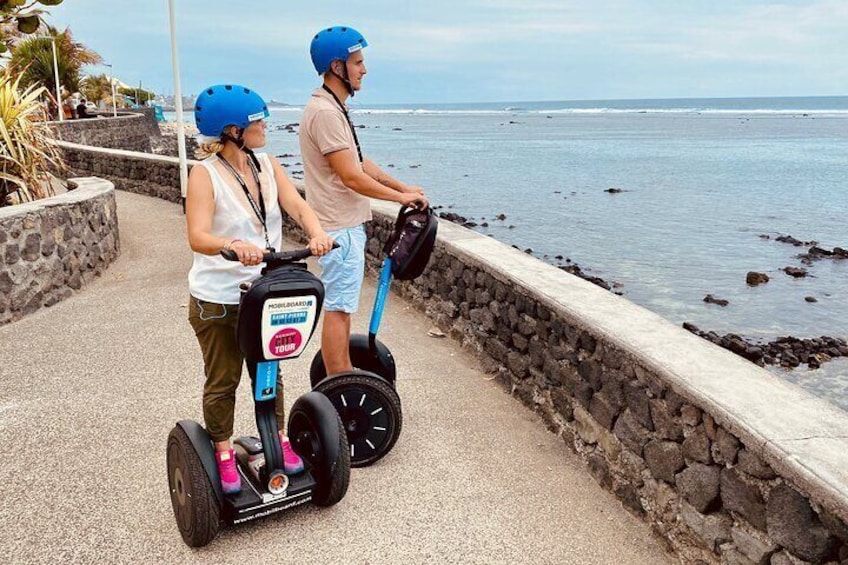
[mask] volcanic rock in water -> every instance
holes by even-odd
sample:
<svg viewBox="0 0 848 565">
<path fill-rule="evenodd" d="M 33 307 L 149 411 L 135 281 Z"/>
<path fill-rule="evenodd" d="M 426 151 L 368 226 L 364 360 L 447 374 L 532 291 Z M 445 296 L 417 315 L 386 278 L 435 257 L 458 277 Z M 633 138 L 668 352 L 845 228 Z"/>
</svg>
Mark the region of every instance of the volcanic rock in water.
<svg viewBox="0 0 848 565">
<path fill-rule="evenodd" d="M 811 303 L 815 303 L 819 301 L 813 296 L 806 296 L 805 299 L 806 302 Z"/>
<path fill-rule="evenodd" d="M 502 213 L 500 214 L 498 214 L 495 218 L 502 221 L 506 219 L 506 215 Z"/>
<path fill-rule="evenodd" d="M 809 252 L 796 255 L 804 264 L 811 265 L 813 261 L 829 258 L 839 260 L 848 258 L 848 251 L 840 247 L 834 247 L 833 250 L 828 250 L 815 245 L 811 246 L 808 251 Z"/>
<path fill-rule="evenodd" d="M 803 242 L 797 239 L 790 235 L 782 235 L 775 238 L 778 242 L 786 243 L 790 244 L 794 246 L 798 246 L 809 245 L 815 242 Z"/>
<path fill-rule="evenodd" d="M 747 284 L 751 286 L 756 286 L 760 284 L 765 284 L 770 280 L 768 276 L 764 273 L 754 272 L 752 271 L 747 273 L 746 280 Z"/>
<path fill-rule="evenodd" d="M 569 273 L 579 277 L 605 289 L 606 290 L 610 291 L 611 289 L 610 285 L 605 281 L 599 277 L 595 277 L 582 272 L 580 266 L 576 264 L 565 266 L 560 265 L 558 268 Z"/>
<path fill-rule="evenodd" d="M 468 222 L 468 219 L 458 214 L 450 212 L 440 212 L 438 217 L 448 220 L 448 221 L 462 225 Z"/>
<path fill-rule="evenodd" d="M 716 298 L 711 294 L 707 294 L 703 300 L 704 302 L 709 303 L 716 304 L 716 305 L 724 307 L 728 305 L 729 301 L 725 299 Z"/>
<path fill-rule="evenodd" d="M 807 273 L 806 269 L 801 268 L 797 267 L 787 266 L 783 270 L 786 274 L 791 276 L 795 278 L 801 278 L 806 277 L 808 273 Z"/>
</svg>

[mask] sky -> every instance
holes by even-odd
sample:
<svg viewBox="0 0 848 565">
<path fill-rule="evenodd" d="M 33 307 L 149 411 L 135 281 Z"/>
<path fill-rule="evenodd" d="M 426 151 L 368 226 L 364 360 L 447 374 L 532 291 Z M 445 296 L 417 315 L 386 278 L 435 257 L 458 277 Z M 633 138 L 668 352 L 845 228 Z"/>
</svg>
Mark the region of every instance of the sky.
<svg viewBox="0 0 848 565">
<path fill-rule="evenodd" d="M 358 102 L 378 104 L 772 96 L 848 96 L 848 2 L 842 0 L 778 1 L 742 0 L 513 0 L 339 1 L 253 0 L 242 2 L 211 0 L 175 0 L 180 72 L 183 95 L 196 93 L 211 84 L 230 82 L 250 86 L 268 99 L 302 105 L 319 82 L 308 56 L 310 39 L 320 28 L 344 24 L 361 31 L 370 45 L 364 52 L 368 72 Z M 76 39 L 99 52 L 121 81 L 170 95 L 174 90 L 167 0 L 67 0 L 50 10 L 49 23 L 62 29 L 69 25 Z M 89 71 L 109 72 L 103 66 Z"/>
</svg>

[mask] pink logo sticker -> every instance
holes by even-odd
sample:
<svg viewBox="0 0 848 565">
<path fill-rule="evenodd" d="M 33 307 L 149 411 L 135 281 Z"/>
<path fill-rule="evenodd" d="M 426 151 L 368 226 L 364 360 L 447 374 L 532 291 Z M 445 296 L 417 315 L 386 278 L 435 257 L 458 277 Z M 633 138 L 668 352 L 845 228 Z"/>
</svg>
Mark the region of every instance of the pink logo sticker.
<svg viewBox="0 0 848 565">
<path fill-rule="evenodd" d="M 299 349 L 303 341 L 302 334 L 296 328 L 285 328 L 274 334 L 269 345 L 269 351 L 272 356 L 277 357 L 285 357 L 291 355 Z"/>
</svg>

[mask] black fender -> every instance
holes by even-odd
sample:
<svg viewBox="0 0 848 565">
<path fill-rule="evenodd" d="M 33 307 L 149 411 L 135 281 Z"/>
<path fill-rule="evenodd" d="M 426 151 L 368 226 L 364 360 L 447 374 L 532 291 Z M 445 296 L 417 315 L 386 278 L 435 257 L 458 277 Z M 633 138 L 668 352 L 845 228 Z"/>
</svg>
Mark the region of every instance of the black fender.
<svg viewBox="0 0 848 565">
<path fill-rule="evenodd" d="M 201 425 L 194 421 L 190 420 L 181 420 L 175 424 L 182 429 L 191 442 L 196 452 L 202 463 L 214 492 L 219 505 L 223 505 L 224 497 L 215 457 L 215 447 L 207 431 Z"/>
<path fill-rule="evenodd" d="M 355 368 L 373 373 L 379 376 L 391 386 L 395 388 L 396 376 L 396 367 L 394 358 L 387 346 L 376 339 L 373 350 L 369 343 L 369 336 L 364 334 L 353 334 L 350 338 L 350 354 L 352 363 Z M 310 370 L 311 385 L 313 389 L 326 378 L 327 374 L 322 355 L 320 349 L 313 359 Z"/>
<path fill-rule="evenodd" d="M 325 480 L 332 476 L 341 457 L 348 455 L 339 452 L 340 440 L 342 432 L 339 417 L 335 408 L 327 397 L 319 392 L 309 391 L 297 399 L 289 412 L 288 425 L 288 434 L 296 451 L 319 477 Z M 318 445 L 305 443 L 306 434 L 317 440 Z"/>
</svg>

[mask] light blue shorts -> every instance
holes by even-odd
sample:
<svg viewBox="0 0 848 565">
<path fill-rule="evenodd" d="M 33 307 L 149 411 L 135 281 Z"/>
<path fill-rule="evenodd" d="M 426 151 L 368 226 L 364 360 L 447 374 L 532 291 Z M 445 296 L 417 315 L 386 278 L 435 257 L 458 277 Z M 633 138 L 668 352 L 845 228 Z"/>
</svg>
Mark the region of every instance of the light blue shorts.
<svg viewBox="0 0 848 565">
<path fill-rule="evenodd" d="M 364 225 L 326 232 L 341 246 L 319 258 L 318 263 L 322 269 L 321 279 L 325 288 L 324 311 L 332 311 L 354 313 L 358 310 L 360 294 L 364 276 L 366 237 Z"/>
</svg>

